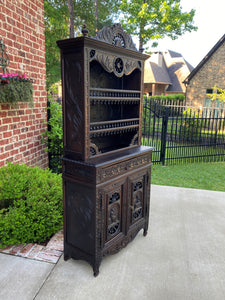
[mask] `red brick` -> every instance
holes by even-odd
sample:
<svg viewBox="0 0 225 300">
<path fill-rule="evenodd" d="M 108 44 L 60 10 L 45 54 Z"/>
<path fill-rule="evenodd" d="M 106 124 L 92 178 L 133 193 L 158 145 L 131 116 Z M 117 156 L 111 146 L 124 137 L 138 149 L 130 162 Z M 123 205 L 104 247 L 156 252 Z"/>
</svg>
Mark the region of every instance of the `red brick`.
<svg viewBox="0 0 225 300">
<path fill-rule="evenodd" d="M 17 141 L 19 142 L 14 143 L 14 147 L 16 148 L 21 146 L 22 145 L 22 141 Z"/>
<path fill-rule="evenodd" d="M 26 116 L 22 116 L 21 118 L 21 122 L 22 120 L 23 122 L 28 120 L 29 118 L 27 115 Z"/>
<path fill-rule="evenodd" d="M 3 132 L 3 137 L 6 138 L 13 136 L 12 135 L 12 131 L 8 131 L 10 132 Z"/>
<path fill-rule="evenodd" d="M 2 249 L 0 249 L 0 252 L 7 253 L 9 253 L 12 249 L 14 246 L 11 245 Z"/>
<path fill-rule="evenodd" d="M 3 6 L 2 7 L 2 13 L 3 13 L 8 16 L 11 16 L 12 14 L 12 13 L 7 7 Z"/>
<path fill-rule="evenodd" d="M 5 126 L 0 126 L 0 132 L 4 132 L 8 130 L 8 125 L 3 125 Z"/>
<path fill-rule="evenodd" d="M 38 253 L 44 248 L 44 246 L 38 245 L 36 244 L 32 249 L 27 256 L 29 258 L 35 258 Z"/>
<path fill-rule="evenodd" d="M 29 252 L 33 251 L 32 250 L 36 245 L 34 243 L 30 243 L 26 245 L 18 252 L 18 254 L 16 255 L 24 257 L 28 256 Z"/>
<path fill-rule="evenodd" d="M 0 111 L 0 118 L 3 118 L 7 116 L 7 112 L 5 111 Z"/>
<path fill-rule="evenodd" d="M 1 147 L 3 145 L 7 145 L 9 143 L 9 139 L 1 139 L 0 142 Z"/>
<path fill-rule="evenodd" d="M 5 151 L 8 151 L 13 149 L 13 145 L 11 144 L 12 145 L 8 145 L 5 147 Z"/>
<path fill-rule="evenodd" d="M 18 154 L 14 153 L 13 155 L 14 159 L 14 161 L 21 161 L 22 159 L 22 154 Z"/>
<path fill-rule="evenodd" d="M 16 116 L 16 111 L 10 110 L 12 111 L 8 111 L 8 116 Z"/>
<path fill-rule="evenodd" d="M 10 109 L 10 105 L 8 104 L 2 104 L 1 106 L 1 110 L 9 110 Z"/>
<path fill-rule="evenodd" d="M 23 146 L 18 149 L 20 150 L 18 151 L 23 152 L 27 150 L 27 147 L 25 146 Z"/>
<path fill-rule="evenodd" d="M 19 129 L 15 129 L 17 130 L 13 130 L 13 135 L 17 135 L 21 133 L 21 130 Z"/>
<path fill-rule="evenodd" d="M 10 154 L 12 156 L 16 155 L 17 153 L 18 155 L 19 150 L 17 149 L 15 149 L 11 151 Z"/>
<path fill-rule="evenodd" d="M 0 154 L 0 161 L 4 160 L 9 157 L 9 152 L 5 152 L 2 154 Z"/>
<path fill-rule="evenodd" d="M 12 118 L 5 118 L 2 120 L 3 124 L 8 124 L 12 122 Z"/>
<path fill-rule="evenodd" d="M 14 122 L 19 122 L 20 120 L 20 118 L 18 117 L 13 117 L 13 122 L 16 123 Z"/>
<path fill-rule="evenodd" d="M 25 140 L 27 136 L 26 134 L 22 134 L 20 135 L 19 136 L 20 141 L 21 140 Z"/>
</svg>

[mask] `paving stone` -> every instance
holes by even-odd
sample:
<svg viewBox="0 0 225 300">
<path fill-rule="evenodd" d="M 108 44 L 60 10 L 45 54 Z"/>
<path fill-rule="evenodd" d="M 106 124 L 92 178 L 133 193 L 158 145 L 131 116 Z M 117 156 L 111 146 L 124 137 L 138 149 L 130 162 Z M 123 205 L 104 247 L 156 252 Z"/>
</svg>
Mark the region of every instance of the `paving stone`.
<svg viewBox="0 0 225 300">
<path fill-rule="evenodd" d="M 10 254 L 15 254 L 16 255 L 19 251 L 23 249 L 25 245 L 23 244 L 19 244 L 21 245 L 14 246 L 9 253 Z"/>
<path fill-rule="evenodd" d="M 35 244 L 35 245 L 32 250 L 31 250 L 27 256 L 29 258 L 35 258 L 38 254 L 44 247 L 45 246 Z"/>
<path fill-rule="evenodd" d="M 26 247 L 23 247 L 17 254 L 17 255 L 22 257 L 26 257 L 30 252 L 36 245 L 37 244 L 31 243 L 28 244 L 24 246 Z"/>
<path fill-rule="evenodd" d="M 41 261 L 44 261 L 53 263 L 57 263 L 58 260 L 62 254 L 63 250 L 64 250 L 63 239 L 63 231 L 60 231 L 53 236 L 46 246 L 41 245 L 32 243 L 26 244 L 22 244 L 14 246 L 9 246 L 3 249 L 0 249 L 0 252 L 3 253 L 17 256 L 24 257 Z"/>
<path fill-rule="evenodd" d="M 52 251 L 44 251 L 46 250 L 39 252 L 37 256 L 36 255 L 36 259 L 41 260 L 47 262 L 49 262 L 56 263 L 61 255 L 62 255 L 62 252 L 57 253 L 57 254 Z"/>
<path fill-rule="evenodd" d="M 8 247 L 1 249 L 0 248 L 0 252 L 4 253 L 8 254 L 6 253 L 10 253 L 10 252 L 14 246 L 8 246 Z"/>
</svg>

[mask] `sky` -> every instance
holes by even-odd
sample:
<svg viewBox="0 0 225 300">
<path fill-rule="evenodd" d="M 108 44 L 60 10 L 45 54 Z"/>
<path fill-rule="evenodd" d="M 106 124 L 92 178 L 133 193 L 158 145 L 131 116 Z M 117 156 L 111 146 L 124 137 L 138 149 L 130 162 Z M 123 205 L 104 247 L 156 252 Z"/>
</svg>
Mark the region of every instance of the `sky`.
<svg viewBox="0 0 225 300">
<path fill-rule="evenodd" d="M 181 53 L 184 58 L 195 68 L 205 56 L 213 47 L 225 33 L 225 0 L 181 0 L 181 6 L 183 12 L 189 12 L 192 8 L 196 10 L 194 19 L 194 23 L 198 28 L 197 32 L 186 33 L 174 41 L 168 38 L 163 39 L 158 41 L 158 48 L 148 48 L 149 51 L 158 51 L 172 50 L 176 52 Z"/>
</svg>

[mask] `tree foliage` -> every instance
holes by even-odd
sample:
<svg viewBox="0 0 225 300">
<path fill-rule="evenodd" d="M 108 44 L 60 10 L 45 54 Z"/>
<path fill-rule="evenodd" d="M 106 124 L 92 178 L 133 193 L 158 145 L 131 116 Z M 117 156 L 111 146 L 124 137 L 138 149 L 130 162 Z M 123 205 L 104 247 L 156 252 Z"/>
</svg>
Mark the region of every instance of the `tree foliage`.
<svg viewBox="0 0 225 300">
<path fill-rule="evenodd" d="M 65 1 L 57 0 L 44 0 L 45 18 L 45 35 L 46 57 L 46 74 L 47 88 L 53 83 L 59 81 L 61 77 L 60 68 L 60 53 L 58 48 L 55 42 L 60 39 L 64 39 L 68 37 L 68 23 L 69 21 L 68 8 Z"/>
<path fill-rule="evenodd" d="M 75 35 L 77 36 L 81 35 L 81 29 L 84 24 L 86 24 L 89 31 L 89 35 L 94 36 L 97 29 L 100 29 L 104 26 L 108 26 L 112 25 L 115 12 L 117 11 L 120 0 L 108 0 L 110 1 L 97 0 L 44 0 L 45 18 L 45 32 L 46 54 L 47 87 L 49 88 L 52 84 L 60 80 L 61 77 L 60 72 L 60 53 L 55 41 L 59 40 L 69 38 L 70 34 L 71 23 L 74 23 L 74 27 Z M 69 8 L 69 4 L 73 4 L 73 13 Z M 72 12 L 74 15 L 74 22 L 70 22 L 71 20 Z"/>
<path fill-rule="evenodd" d="M 182 12 L 182 8 L 180 4 L 180 0 L 134 0 L 121 0 L 120 8 L 122 13 L 122 18 L 121 22 L 123 26 L 128 32 L 138 36 L 139 38 L 139 49 L 150 40 L 156 40 L 161 39 L 167 36 L 174 40 L 186 32 L 190 32 L 198 29 L 193 24 L 193 20 L 195 13 L 194 9 L 188 12 Z M 157 45 L 156 43 L 153 43 L 153 47 Z"/>
<path fill-rule="evenodd" d="M 208 94 L 208 95 L 212 101 L 217 100 L 218 100 L 225 103 L 225 89 L 219 88 L 215 85 L 212 89 L 215 91 L 216 89 L 217 91 L 216 93 Z"/>
</svg>

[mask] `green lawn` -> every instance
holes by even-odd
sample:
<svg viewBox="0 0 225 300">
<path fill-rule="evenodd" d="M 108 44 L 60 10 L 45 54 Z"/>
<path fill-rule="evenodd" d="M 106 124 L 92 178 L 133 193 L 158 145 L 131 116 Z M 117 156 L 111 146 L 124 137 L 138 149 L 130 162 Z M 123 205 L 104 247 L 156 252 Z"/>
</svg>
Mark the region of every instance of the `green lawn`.
<svg viewBox="0 0 225 300">
<path fill-rule="evenodd" d="M 214 163 L 197 163 L 193 164 L 171 165 L 170 166 L 154 165 L 152 167 L 152 184 L 182 187 L 191 188 L 203 189 L 208 190 L 221 191 L 225 192 L 225 162 L 216 162 Z"/>
<path fill-rule="evenodd" d="M 170 164 L 174 164 L 174 162 L 179 163 L 184 163 L 182 162 L 188 163 L 205 162 L 216 161 L 220 160 L 219 157 L 224 156 L 225 152 L 224 147 L 218 146 L 207 146 L 203 145 L 185 144 L 186 143 L 181 144 L 173 142 L 167 142 L 166 151 L 166 158 L 165 163 L 169 165 Z M 152 162 L 160 161 L 160 157 L 161 141 L 156 139 L 154 141 L 152 138 L 142 137 L 142 145 L 154 147 L 152 155 Z"/>
</svg>

